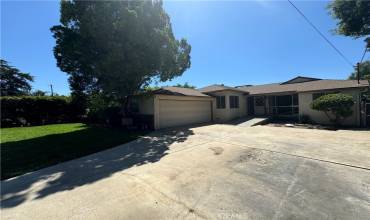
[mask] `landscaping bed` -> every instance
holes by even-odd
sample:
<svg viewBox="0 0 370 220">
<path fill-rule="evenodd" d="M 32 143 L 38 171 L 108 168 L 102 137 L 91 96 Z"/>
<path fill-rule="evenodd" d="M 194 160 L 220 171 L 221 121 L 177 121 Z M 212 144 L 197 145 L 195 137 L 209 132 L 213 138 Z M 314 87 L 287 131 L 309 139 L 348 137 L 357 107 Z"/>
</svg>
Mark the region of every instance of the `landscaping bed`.
<svg viewBox="0 0 370 220">
<path fill-rule="evenodd" d="M 1 135 L 1 180 L 16 176 L 69 160 L 87 155 L 125 143 L 126 143 L 138 138 L 147 132 L 141 131 L 130 131 L 126 130 L 95 126 L 91 126 L 81 123 L 72 123 L 68 124 L 59 124 L 29 127 L 5 128 L 0 129 Z"/>
</svg>

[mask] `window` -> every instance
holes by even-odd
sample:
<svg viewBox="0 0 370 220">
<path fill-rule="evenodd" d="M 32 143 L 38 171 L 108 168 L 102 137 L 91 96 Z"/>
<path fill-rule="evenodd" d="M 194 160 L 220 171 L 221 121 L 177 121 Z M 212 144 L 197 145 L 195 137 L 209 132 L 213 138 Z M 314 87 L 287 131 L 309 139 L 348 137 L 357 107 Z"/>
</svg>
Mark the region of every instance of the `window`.
<svg viewBox="0 0 370 220">
<path fill-rule="evenodd" d="M 327 94 L 323 93 L 313 93 L 312 96 L 312 100 L 315 100 L 320 97 Z"/>
<path fill-rule="evenodd" d="M 280 96 L 276 96 L 276 106 L 291 106 L 292 104 L 292 95 L 284 95 Z"/>
<path fill-rule="evenodd" d="M 216 105 L 217 109 L 224 109 L 226 107 L 225 102 L 225 96 L 216 96 Z"/>
<path fill-rule="evenodd" d="M 287 115 L 298 114 L 299 112 L 298 103 L 299 101 L 298 94 L 293 94 L 291 95 L 270 96 L 269 99 L 269 103 L 271 104 L 272 110 L 270 110 L 273 114 L 278 115 Z"/>
<path fill-rule="evenodd" d="M 264 97 L 260 96 L 256 97 L 255 98 L 255 105 L 258 106 L 265 106 L 265 104 Z"/>
<path fill-rule="evenodd" d="M 239 108 L 239 96 L 229 96 L 230 106 L 230 108 Z"/>
<path fill-rule="evenodd" d="M 298 106 L 298 94 L 293 94 L 293 104 L 294 106 Z"/>
<path fill-rule="evenodd" d="M 324 95 L 333 94 L 339 93 L 340 92 L 333 91 L 332 92 L 318 93 L 313 93 L 312 96 L 312 100 L 315 100 L 320 97 Z"/>
</svg>

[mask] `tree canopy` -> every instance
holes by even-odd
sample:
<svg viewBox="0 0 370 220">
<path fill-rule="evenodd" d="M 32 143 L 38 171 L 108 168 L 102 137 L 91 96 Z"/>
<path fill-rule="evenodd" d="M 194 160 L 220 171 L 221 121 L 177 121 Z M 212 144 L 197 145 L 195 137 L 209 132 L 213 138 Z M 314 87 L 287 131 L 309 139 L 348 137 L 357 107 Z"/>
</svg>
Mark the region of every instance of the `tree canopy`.
<svg viewBox="0 0 370 220">
<path fill-rule="evenodd" d="M 154 80 L 166 81 L 181 75 L 190 65 L 190 54 L 191 48 L 185 39 L 177 40 L 174 36 L 169 17 L 163 9 L 162 1 L 82 1 L 73 0 L 69 1 L 61 1 L 61 10 L 60 25 L 50 28 L 57 42 L 53 51 L 60 69 L 70 75 L 69 81 L 72 92 L 78 94 L 85 93 L 91 90 L 97 90 L 121 98 L 131 95 L 148 85 Z"/>
<path fill-rule="evenodd" d="M 32 92 L 32 96 L 47 96 L 47 92 L 45 91 L 39 90 L 34 91 Z"/>
<path fill-rule="evenodd" d="M 33 76 L 32 76 L 28 73 L 24 73 L 22 72 L 18 69 L 9 65 L 7 61 L 0 59 L 0 78 L 1 92 L 1 96 L 13 96 L 26 95 L 30 93 L 31 87 L 30 82 L 33 82 Z"/>
<path fill-rule="evenodd" d="M 370 60 L 369 60 L 367 61 L 366 61 L 360 64 L 360 79 L 366 80 L 370 80 Z M 354 80 L 358 79 L 357 78 L 357 71 L 355 68 L 354 72 L 351 73 L 349 77 L 349 79 Z"/>
<path fill-rule="evenodd" d="M 366 0 L 353 0 L 349 1 L 345 0 L 335 0 L 330 3 L 328 7 L 333 17 L 338 20 L 337 27 L 335 31 L 339 34 L 356 38 L 365 37 L 365 41 L 367 42 L 367 48 L 370 48 L 370 1 Z"/>
<path fill-rule="evenodd" d="M 187 82 L 183 83 L 185 84 L 179 84 L 181 83 L 176 84 L 175 87 L 188 88 L 194 89 L 197 87 L 193 85 L 191 85 Z"/>
</svg>

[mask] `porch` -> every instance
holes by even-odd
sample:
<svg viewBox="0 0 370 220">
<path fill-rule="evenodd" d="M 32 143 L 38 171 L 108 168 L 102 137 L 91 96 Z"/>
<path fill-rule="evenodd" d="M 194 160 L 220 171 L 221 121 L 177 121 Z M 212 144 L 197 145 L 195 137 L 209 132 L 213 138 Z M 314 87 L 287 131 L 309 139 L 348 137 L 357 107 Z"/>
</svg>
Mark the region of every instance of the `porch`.
<svg viewBox="0 0 370 220">
<path fill-rule="evenodd" d="M 291 94 L 267 95 L 249 96 L 247 99 L 248 111 L 248 115 L 253 116 L 265 116 L 263 115 L 271 116 L 294 117 L 298 117 L 299 111 L 299 99 L 297 93 L 293 93 Z"/>
</svg>

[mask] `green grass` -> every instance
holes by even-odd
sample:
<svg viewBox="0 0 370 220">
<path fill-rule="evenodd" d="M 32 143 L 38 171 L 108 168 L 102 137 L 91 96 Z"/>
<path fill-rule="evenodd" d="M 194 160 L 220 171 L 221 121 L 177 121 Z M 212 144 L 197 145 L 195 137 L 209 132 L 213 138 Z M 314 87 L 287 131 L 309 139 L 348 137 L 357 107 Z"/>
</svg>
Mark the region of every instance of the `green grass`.
<svg viewBox="0 0 370 220">
<path fill-rule="evenodd" d="M 5 179 L 19 175 L 42 168 L 103 150 L 128 142 L 135 139 L 144 134 L 144 132 L 137 132 L 120 129 L 116 129 L 90 126 L 80 123 L 74 123 L 70 124 L 60 124 L 29 127 L 5 128 L 0 129 L 1 133 L 1 179 Z"/>
</svg>

